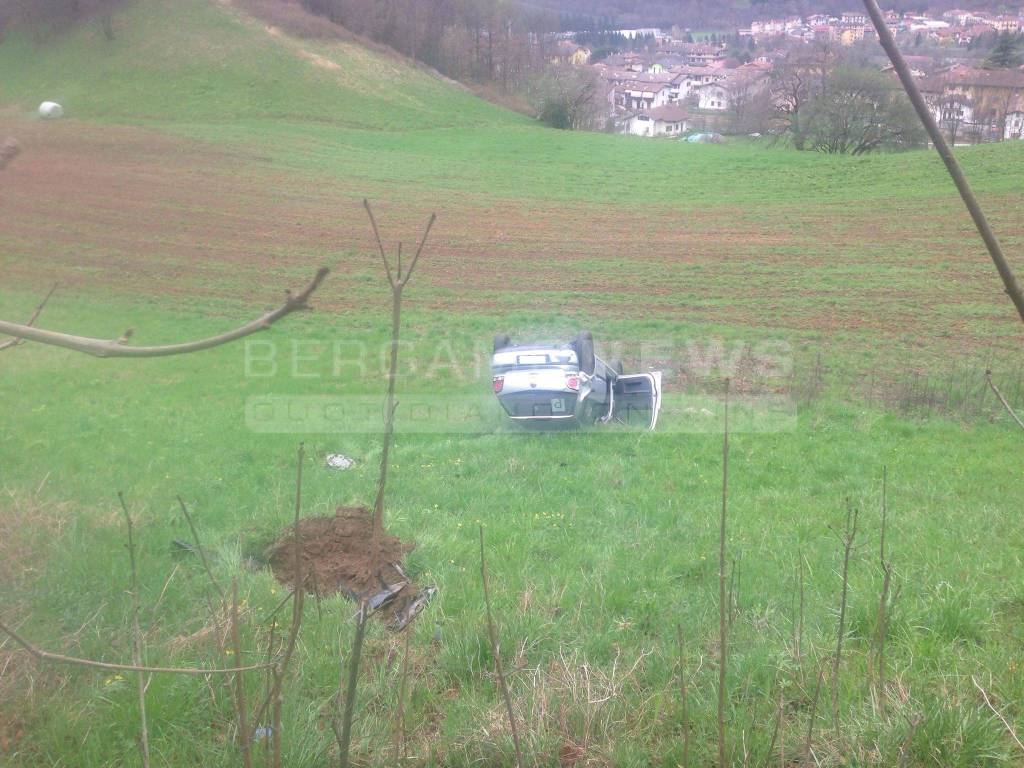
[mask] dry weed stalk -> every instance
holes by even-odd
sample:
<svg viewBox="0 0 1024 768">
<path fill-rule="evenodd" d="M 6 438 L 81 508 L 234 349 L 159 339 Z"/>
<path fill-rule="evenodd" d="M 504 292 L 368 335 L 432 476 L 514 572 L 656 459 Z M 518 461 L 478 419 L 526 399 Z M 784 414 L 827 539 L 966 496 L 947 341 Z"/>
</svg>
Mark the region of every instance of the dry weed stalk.
<svg viewBox="0 0 1024 768">
<path fill-rule="evenodd" d="M 138 586 L 138 575 L 133 532 L 133 522 L 122 492 L 118 491 L 118 496 L 125 519 L 127 530 L 127 544 L 130 566 L 131 622 L 132 630 L 132 663 L 140 667 L 143 662 L 143 646 L 144 640 L 139 621 L 140 605 Z M 139 747 L 143 768 L 149 768 L 150 762 L 148 730 L 145 694 L 148 686 L 145 673 L 141 671 L 137 673 L 137 683 L 140 719 L 140 738 Z"/>
<path fill-rule="evenodd" d="M 839 705 L 838 700 L 839 673 L 845 636 L 845 626 L 849 587 L 849 563 L 857 532 L 858 518 L 858 509 L 848 503 L 844 530 L 840 537 L 843 548 L 842 585 L 837 632 L 836 649 L 833 659 L 830 683 L 832 695 L 833 725 L 838 728 Z"/>
<path fill-rule="evenodd" d="M 802 663 L 803 654 L 802 650 L 803 646 L 805 603 L 804 568 L 802 549 L 798 554 L 797 571 L 797 588 L 794 594 L 795 603 L 793 620 L 794 640 L 794 654 L 795 660 L 798 664 Z"/>
<path fill-rule="evenodd" d="M 785 735 L 782 730 L 782 726 L 784 715 L 785 701 L 783 692 L 780 688 L 776 719 L 772 738 L 764 765 L 768 765 L 775 747 L 778 740 L 780 752 L 779 763 L 780 768 L 784 768 L 786 764 L 785 757 Z"/>
<path fill-rule="evenodd" d="M 687 675 L 685 661 L 683 634 L 681 624 L 677 624 L 678 666 L 680 693 L 681 721 L 683 737 L 682 768 L 689 768 L 690 738 L 690 728 L 687 689 Z"/>
<path fill-rule="evenodd" d="M 717 711 L 718 767 L 722 768 L 726 767 L 726 739 L 725 716 L 727 650 L 728 637 L 727 632 L 726 572 L 727 502 L 728 495 L 729 413 L 729 392 L 730 380 L 726 378 L 724 386 L 724 422 L 722 452 L 723 462 L 719 547 L 719 655 Z"/>
<path fill-rule="evenodd" d="M 525 687 L 530 693 L 527 699 L 517 698 L 512 699 L 517 723 L 534 723 L 532 734 L 555 732 L 577 765 L 602 762 L 591 754 L 592 745 L 601 742 L 606 743 L 628 726 L 637 711 L 644 711 L 652 707 L 657 694 L 642 687 L 637 678 L 638 671 L 653 651 L 642 649 L 631 664 L 625 665 L 618 650 L 608 671 L 591 664 L 586 656 L 574 649 L 569 655 L 560 647 L 557 658 L 528 670 L 529 681 Z M 491 719 L 508 723 L 507 710 L 503 700 L 498 702 L 498 713 Z M 638 701 L 626 700 L 626 688 L 643 697 Z M 580 712 L 579 723 L 570 723 L 569 712 Z M 499 730 L 496 721 L 493 730 Z"/>
<path fill-rule="evenodd" d="M 269 704 L 271 711 L 272 768 L 281 768 L 281 714 L 283 703 L 283 689 L 284 679 L 294 654 L 303 617 L 305 591 L 302 558 L 303 545 L 300 524 L 302 504 L 302 492 L 304 452 L 304 444 L 300 443 L 297 454 L 295 507 L 293 524 L 294 538 L 294 559 L 293 570 L 296 582 L 293 589 L 292 606 L 292 619 L 281 660 L 272 668 L 272 682 L 268 699 L 264 701 L 260 709 L 261 714 Z"/>
<path fill-rule="evenodd" d="M 348 676 L 342 717 L 340 726 L 335 722 L 331 722 L 339 747 L 339 762 L 340 768 L 349 768 L 351 734 L 358 688 L 359 669 L 366 625 L 368 620 L 368 605 L 366 599 L 361 599 L 359 605 L 353 643 L 348 665 Z"/>
<path fill-rule="evenodd" d="M 400 755 L 402 759 L 407 759 L 408 755 L 407 749 L 408 737 L 406 726 L 405 706 L 408 688 L 409 670 L 409 657 L 411 632 L 407 632 L 405 636 L 401 675 L 401 679 L 395 716 L 395 750 L 396 756 Z"/>
<path fill-rule="evenodd" d="M 514 746 L 515 760 L 517 768 L 523 768 L 523 762 L 518 729 L 509 691 L 501 662 L 499 641 L 492 613 L 485 556 L 483 525 L 480 525 L 479 532 L 482 582 L 487 620 L 488 635 L 495 664 L 499 687 L 506 708 Z"/>
<path fill-rule="evenodd" d="M 899 760 L 899 768 L 905 768 L 908 762 L 910 755 L 910 747 L 916 734 L 917 730 L 924 718 L 920 715 L 915 715 L 908 718 L 908 729 L 904 740 L 900 747 Z"/>
<path fill-rule="evenodd" d="M 244 768 L 252 768 L 250 732 L 248 724 L 244 674 L 239 673 L 234 676 L 234 690 L 238 740 Z M 238 621 L 238 597 L 237 578 L 233 578 L 231 588 L 230 633 L 234 657 L 238 659 L 242 659 L 242 649 Z"/>
<path fill-rule="evenodd" d="M 808 725 L 804 749 L 804 763 L 810 765 L 812 760 L 812 752 L 813 734 L 816 716 L 824 674 L 824 668 L 819 666 L 817 681 L 814 692 L 808 718 Z"/>
<path fill-rule="evenodd" d="M 892 562 L 886 557 L 887 499 L 887 468 L 883 466 L 882 500 L 880 546 L 880 564 L 883 578 L 877 615 L 877 625 L 878 683 L 880 707 L 884 712 L 886 677 L 885 650 L 890 592 L 893 569 Z"/>
<path fill-rule="evenodd" d="M 978 682 L 973 675 L 971 678 L 973 684 L 981 694 L 987 707 L 992 711 L 1001 722 L 1014 742 L 1024 754 L 1024 742 L 1022 742 L 1012 725 L 1002 713 L 993 705 L 987 692 Z"/>
</svg>

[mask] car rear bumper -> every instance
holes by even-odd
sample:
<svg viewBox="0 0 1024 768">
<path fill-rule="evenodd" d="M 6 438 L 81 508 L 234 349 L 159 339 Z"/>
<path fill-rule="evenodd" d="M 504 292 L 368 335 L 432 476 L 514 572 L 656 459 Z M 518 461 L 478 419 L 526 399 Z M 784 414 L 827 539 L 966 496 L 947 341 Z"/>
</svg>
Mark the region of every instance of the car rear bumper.
<svg viewBox="0 0 1024 768">
<path fill-rule="evenodd" d="M 567 420 L 576 418 L 576 410 L 578 403 L 578 393 L 570 391 L 549 391 L 531 390 L 533 391 L 501 394 L 498 398 L 507 415 L 513 420 Z"/>
</svg>

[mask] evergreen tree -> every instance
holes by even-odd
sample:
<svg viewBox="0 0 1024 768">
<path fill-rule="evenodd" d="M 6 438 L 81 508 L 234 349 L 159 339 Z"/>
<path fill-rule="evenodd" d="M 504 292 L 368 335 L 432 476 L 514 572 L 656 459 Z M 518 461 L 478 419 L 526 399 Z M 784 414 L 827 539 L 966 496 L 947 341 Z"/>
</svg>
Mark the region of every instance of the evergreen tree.
<svg viewBox="0 0 1024 768">
<path fill-rule="evenodd" d="M 1019 36 L 1012 35 L 1008 32 L 1004 32 L 999 37 L 994 48 L 985 61 L 983 66 L 988 69 L 1020 67 L 1024 60 L 1024 56 L 1020 49 L 1020 40 Z"/>
</svg>

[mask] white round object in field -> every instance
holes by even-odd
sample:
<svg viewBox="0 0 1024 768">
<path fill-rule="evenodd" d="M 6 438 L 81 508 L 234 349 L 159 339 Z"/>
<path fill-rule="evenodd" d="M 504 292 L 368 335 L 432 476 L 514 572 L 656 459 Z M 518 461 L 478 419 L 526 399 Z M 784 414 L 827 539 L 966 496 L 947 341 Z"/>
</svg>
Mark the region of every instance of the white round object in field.
<svg viewBox="0 0 1024 768">
<path fill-rule="evenodd" d="M 38 112 L 40 117 L 46 119 L 57 119 L 62 117 L 64 113 L 63 107 L 58 103 L 50 101 L 45 101 L 40 104 Z"/>
<path fill-rule="evenodd" d="M 326 458 L 326 463 L 329 468 L 339 470 L 346 470 L 354 466 L 355 460 L 342 454 L 328 454 Z"/>
</svg>

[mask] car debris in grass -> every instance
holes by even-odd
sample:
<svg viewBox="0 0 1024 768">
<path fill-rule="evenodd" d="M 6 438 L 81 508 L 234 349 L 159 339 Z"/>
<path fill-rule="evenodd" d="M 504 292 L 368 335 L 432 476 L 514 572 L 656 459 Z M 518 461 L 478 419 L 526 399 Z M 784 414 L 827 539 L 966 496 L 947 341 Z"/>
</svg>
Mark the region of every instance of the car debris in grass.
<svg viewBox="0 0 1024 768">
<path fill-rule="evenodd" d="M 343 454 L 337 453 L 327 454 L 325 461 L 328 468 L 339 470 L 345 470 L 349 469 L 355 465 L 355 460 Z"/>
</svg>

